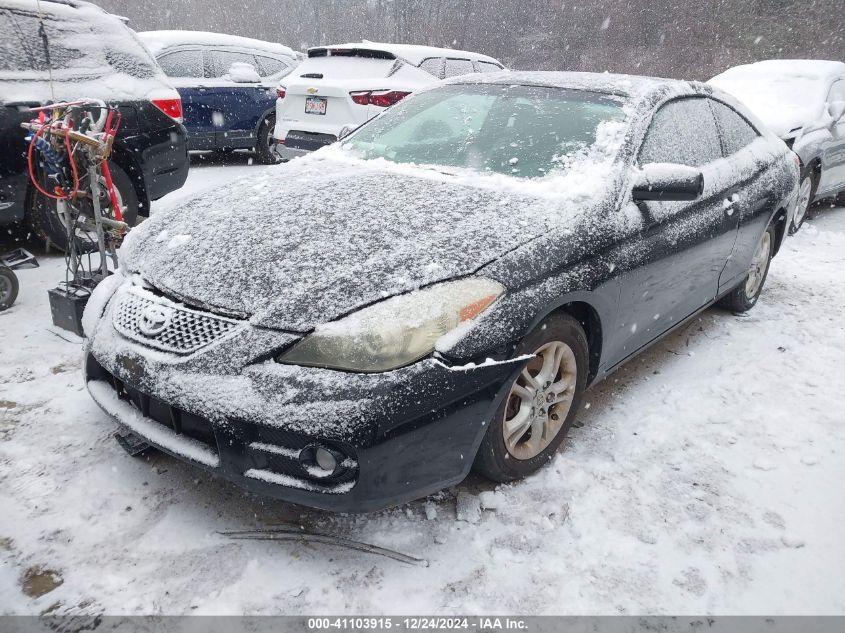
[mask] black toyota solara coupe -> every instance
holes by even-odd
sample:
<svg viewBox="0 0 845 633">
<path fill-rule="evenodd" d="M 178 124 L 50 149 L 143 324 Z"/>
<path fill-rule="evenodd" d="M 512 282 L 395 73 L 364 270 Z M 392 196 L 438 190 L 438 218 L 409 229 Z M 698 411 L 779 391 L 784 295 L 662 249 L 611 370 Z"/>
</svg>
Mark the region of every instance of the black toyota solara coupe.
<svg viewBox="0 0 845 633">
<path fill-rule="evenodd" d="M 158 448 L 261 494 L 337 511 L 370 511 L 420 497 L 459 482 L 473 469 L 496 481 L 511 481 L 537 470 L 555 454 L 578 412 L 585 390 L 661 337 L 716 302 L 740 313 L 757 302 L 795 204 L 798 167 L 793 153 L 731 97 L 703 84 L 637 77 L 572 73 L 504 73 L 462 78 L 407 98 L 335 145 L 153 216 L 126 239 L 121 270 L 98 287 L 85 313 L 87 389 L 102 408 L 117 420 L 124 445 Z"/>
</svg>

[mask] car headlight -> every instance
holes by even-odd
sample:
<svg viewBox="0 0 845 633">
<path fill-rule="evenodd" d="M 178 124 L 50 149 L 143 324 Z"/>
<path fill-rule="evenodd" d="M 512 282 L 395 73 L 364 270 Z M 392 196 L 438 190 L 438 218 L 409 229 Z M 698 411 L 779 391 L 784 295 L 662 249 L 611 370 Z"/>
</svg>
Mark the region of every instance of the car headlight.
<svg viewBox="0 0 845 633">
<path fill-rule="evenodd" d="M 472 278 L 451 282 L 446 282 L 421 290 L 382 301 L 334 322 L 318 326 L 313 333 L 275 359 L 283 363 L 365 372 L 380 372 L 398 368 L 411 363 L 432 353 L 436 342 L 440 337 L 476 317 L 493 303 L 505 291 L 501 284 L 485 278 Z"/>
</svg>

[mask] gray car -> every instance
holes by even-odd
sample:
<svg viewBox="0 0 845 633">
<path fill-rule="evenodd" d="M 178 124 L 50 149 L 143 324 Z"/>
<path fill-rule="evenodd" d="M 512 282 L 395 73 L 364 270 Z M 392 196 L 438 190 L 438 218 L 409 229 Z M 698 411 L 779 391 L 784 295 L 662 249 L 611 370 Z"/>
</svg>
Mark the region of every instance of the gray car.
<svg viewBox="0 0 845 633">
<path fill-rule="evenodd" d="M 730 93 L 739 99 L 795 152 L 801 160 L 801 179 L 799 197 L 791 227 L 792 232 L 798 229 L 807 217 L 813 203 L 819 200 L 838 197 L 845 189 L 845 63 L 820 60 L 767 60 L 762 62 L 734 67 L 711 79 L 709 83 Z"/>
<path fill-rule="evenodd" d="M 86 309 L 86 382 L 92 396 L 123 428 L 120 435 L 133 452 L 152 445 L 256 492 L 311 506 L 342 511 L 370 511 L 421 497 L 459 482 L 473 469 L 495 481 L 511 481 L 536 471 L 555 455 L 580 408 L 584 390 L 717 301 L 736 313 L 751 310 L 761 295 L 769 265 L 784 238 L 799 179 L 796 156 L 729 95 L 699 83 L 605 74 L 571 73 L 495 73 L 463 76 L 407 97 L 338 143 L 153 216 L 129 235 L 122 249 L 122 269 L 98 286 Z"/>
</svg>

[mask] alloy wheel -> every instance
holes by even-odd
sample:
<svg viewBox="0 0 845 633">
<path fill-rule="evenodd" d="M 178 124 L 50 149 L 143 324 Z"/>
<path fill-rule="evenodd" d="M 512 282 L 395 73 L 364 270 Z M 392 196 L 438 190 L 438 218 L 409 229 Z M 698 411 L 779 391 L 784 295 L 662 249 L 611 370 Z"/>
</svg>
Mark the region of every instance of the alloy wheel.
<svg viewBox="0 0 845 633">
<path fill-rule="evenodd" d="M 771 234 L 767 230 L 763 235 L 754 253 L 746 284 L 745 291 L 746 295 L 749 299 L 753 299 L 759 291 L 763 282 L 770 257 L 771 245 Z"/>
<path fill-rule="evenodd" d="M 572 405 L 576 390 L 578 373 L 575 354 L 569 346 L 559 341 L 552 341 L 542 346 L 534 352 L 535 356 L 528 362 L 513 385 L 509 394 L 502 427 L 505 446 L 512 457 L 521 460 L 527 460 L 537 456 L 552 442 L 561 429 Z"/>
</svg>

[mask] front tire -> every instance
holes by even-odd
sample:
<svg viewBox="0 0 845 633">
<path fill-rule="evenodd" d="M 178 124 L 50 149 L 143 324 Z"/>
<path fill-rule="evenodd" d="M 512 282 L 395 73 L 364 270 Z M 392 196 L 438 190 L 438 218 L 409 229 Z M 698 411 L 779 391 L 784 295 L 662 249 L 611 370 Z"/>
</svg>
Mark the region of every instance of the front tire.
<svg viewBox="0 0 845 633">
<path fill-rule="evenodd" d="M 736 313 L 744 313 L 754 307 L 764 287 L 774 250 L 776 237 L 774 226 L 769 225 L 759 241 L 754 253 L 748 275 L 740 285 L 718 302 L 720 306 Z"/>
<path fill-rule="evenodd" d="M 810 210 L 816 191 L 818 184 L 818 178 L 811 166 L 802 170 L 800 178 L 798 201 L 796 205 L 795 213 L 789 230 L 791 234 L 795 234 L 801 227 L 805 221 L 810 215 Z"/>
<path fill-rule="evenodd" d="M 275 114 L 269 114 L 264 120 L 259 128 L 256 146 L 256 151 L 258 162 L 262 164 L 275 164 L 281 162 L 280 158 L 274 150 L 275 140 L 273 135 L 275 127 L 276 118 Z"/>
<path fill-rule="evenodd" d="M 535 354 L 511 384 L 508 393 L 488 428 L 475 459 L 474 469 L 489 479 L 499 482 L 507 482 L 522 478 L 536 471 L 553 457 L 571 427 L 581 403 L 587 380 L 589 357 L 587 338 L 581 325 L 575 318 L 565 314 L 557 314 L 548 318 L 524 338 L 516 350 L 515 355 Z"/>
</svg>

